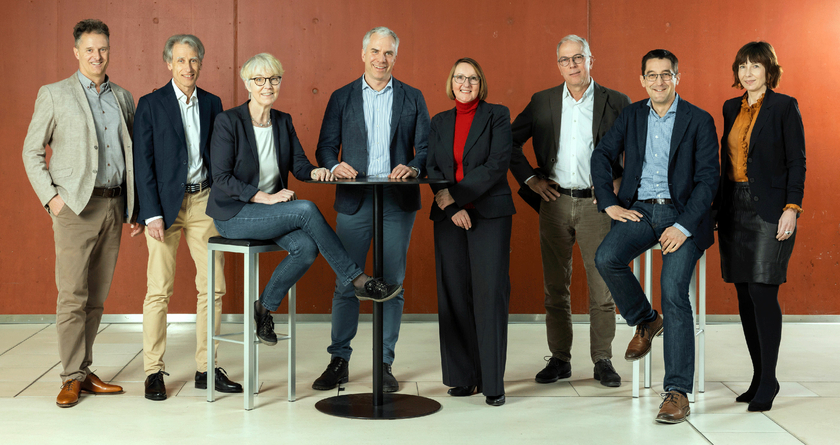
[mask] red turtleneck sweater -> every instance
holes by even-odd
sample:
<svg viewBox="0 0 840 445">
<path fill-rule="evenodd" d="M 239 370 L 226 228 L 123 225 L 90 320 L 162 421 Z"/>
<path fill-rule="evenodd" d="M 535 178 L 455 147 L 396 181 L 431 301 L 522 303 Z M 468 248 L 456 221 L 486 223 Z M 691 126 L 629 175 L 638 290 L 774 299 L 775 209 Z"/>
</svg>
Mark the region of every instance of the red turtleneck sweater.
<svg viewBox="0 0 840 445">
<path fill-rule="evenodd" d="M 455 166 L 456 170 L 455 174 L 456 182 L 460 182 L 464 178 L 463 163 L 463 156 L 466 142 L 469 132 L 479 102 L 478 98 L 468 103 L 462 103 L 456 100 L 456 116 L 454 142 L 453 145 Z"/>
</svg>

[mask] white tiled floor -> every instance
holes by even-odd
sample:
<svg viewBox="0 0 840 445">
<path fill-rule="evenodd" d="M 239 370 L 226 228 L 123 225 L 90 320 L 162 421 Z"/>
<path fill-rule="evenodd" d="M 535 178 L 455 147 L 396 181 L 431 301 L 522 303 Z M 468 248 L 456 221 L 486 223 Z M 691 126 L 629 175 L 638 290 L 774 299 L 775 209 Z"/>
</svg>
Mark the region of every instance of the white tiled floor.
<svg viewBox="0 0 840 445">
<path fill-rule="evenodd" d="M 212 444 L 255 439 L 269 443 L 342 444 L 512 443 L 615 444 L 649 443 L 767 445 L 840 443 L 840 430 L 833 415 L 840 414 L 840 374 L 840 359 L 834 339 L 840 338 L 840 324 L 785 324 L 778 376 L 782 387 L 771 412 L 747 413 L 745 404 L 734 403 L 734 397 L 746 387 L 751 374 L 739 324 L 709 325 L 707 332 L 707 392 L 698 395 L 687 424 L 661 425 L 652 421 L 658 409 L 662 377 L 661 338 L 654 342 L 654 388 L 641 390 L 642 398 L 630 398 L 631 365 L 621 357 L 633 330 L 619 325 L 614 346 L 614 364 L 624 381 L 620 388 L 605 388 L 592 379 L 592 365 L 588 358 L 588 324 L 574 325 L 573 378 L 548 385 L 535 384 L 532 377 L 544 365 L 545 329 L 542 324 L 511 324 L 506 377 L 507 405 L 497 408 L 485 406 L 483 397 L 451 398 L 441 383 L 437 323 L 403 323 L 394 369 L 403 393 L 427 396 L 443 404 L 442 411 L 426 417 L 396 421 L 358 421 L 326 416 L 313 408 L 316 402 L 339 391 L 313 391 L 309 385 L 326 367 L 330 328 L 328 323 L 302 323 L 298 324 L 297 402 L 286 401 L 286 346 L 261 347 L 261 388 L 254 411 L 243 411 L 242 395 L 219 395 L 215 403 L 205 402 L 205 392 L 193 387 L 195 334 L 193 324 L 170 324 L 166 359 L 168 401 L 154 402 L 143 399 L 142 328 L 139 324 L 104 324 L 96 342 L 94 370 L 100 377 L 123 385 L 127 394 L 112 396 L 85 395 L 77 407 L 61 410 L 53 404 L 61 383 L 54 325 L 0 325 L 0 444 L 64 444 L 73 436 L 92 444 L 174 443 L 183 444 Z M 371 392 L 371 325 L 362 323 L 356 340 L 349 381 L 341 394 Z M 218 361 L 234 380 L 242 381 L 242 358 L 240 346 L 222 343 Z M 237 331 L 237 325 L 223 325 L 224 332 Z"/>
</svg>

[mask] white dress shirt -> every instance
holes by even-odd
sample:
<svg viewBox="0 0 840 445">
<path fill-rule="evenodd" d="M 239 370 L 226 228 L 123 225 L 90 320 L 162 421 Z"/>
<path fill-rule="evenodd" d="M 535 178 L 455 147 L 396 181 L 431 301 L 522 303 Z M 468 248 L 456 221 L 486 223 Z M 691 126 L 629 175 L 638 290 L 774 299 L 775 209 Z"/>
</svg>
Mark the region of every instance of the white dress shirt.
<svg viewBox="0 0 840 445">
<path fill-rule="evenodd" d="M 551 174 L 550 178 L 558 183 L 561 187 L 569 189 L 587 189 L 591 187 L 590 172 L 590 158 L 594 149 L 592 128 L 593 127 L 594 91 L 594 81 L 590 81 L 590 84 L 579 101 L 575 100 L 569 91 L 567 86 L 563 90 L 561 125 L 557 161 Z"/>
</svg>

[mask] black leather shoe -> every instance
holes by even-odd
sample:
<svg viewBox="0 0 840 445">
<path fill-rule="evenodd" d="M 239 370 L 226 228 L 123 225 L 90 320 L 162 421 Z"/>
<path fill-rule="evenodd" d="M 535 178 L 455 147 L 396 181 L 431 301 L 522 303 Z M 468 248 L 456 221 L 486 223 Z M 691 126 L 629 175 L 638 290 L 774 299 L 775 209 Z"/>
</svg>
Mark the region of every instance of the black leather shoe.
<svg viewBox="0 0 840 445">
<path fill-rule="evenodd" d="M 571 377 L 571 366 L 569 362 L 566 362 L 554 357 L 550 357 L 545 368 L 536 375 L 535 380 L 538 383 L 551 383 L 555 382 L 559 379 L 565 379 Z"/>
<path fill-rule="evenodd" d="M 254 305 L 254 317 L 256 324 L 256 333 L 261 342 L 269 346 L 274 346 L 277 342 L 277 337 L 275 332 L 273 319 L 270 312 L 268 310 L 260 316 L 260 303 L 258 299 Z"/>
<path fill-rule="evenodd" d="M 397 392 L 399 389 L 399 384 L 397 380 L 392 373 L 392 366 L 383 362 L 383 392 L 390 393 Z"/>
<path fill-rule="evenodd" d="M 380 279 L 375 279 L 371 278 L 361 287 L 355 289 L 355 296 L 360 300 L 372 300 L 378 302 L 385 302 L 397 296 L 402 289 L 402 285 L 395 285 L 389 284 Z"/>
<path fill-rule="evenodd" d="M 470 386 L 465 386 L 453 387 L 448 390 L 448 394 L 454 397 L 465 397 L 473 395 L 480 391 L 477 386 L 474 385 Z"/>
<path fill-rule="evenodd" d="M 243 390 L 240 384 L 232 381 L 228 378 L 226 372 L 223 368 L 217 367 L 214 372 L 215 376 L 215 390 L 224 393 L 241 393 Z M 200 389 L 207 389 L 207 372 L 200 372 L 196 371 L 195 378 L 195 388 Z"/>
<path fill-rule="evenodd" d="M 148 376 L 145 381 L 145 398 L 151 400 L 158 401 L 162 401 L 167 398 L 166 389 L 163 376 L 169 374 L 161 370 Z"/>
<path fill-rule="evenodd" d="M 316 390 L 330 390 L 342 383 L 347 383 L 349 379 L 349 369 L 348 362 L 342 358 L 335 356 L 320 377 L 313 383 L 312 388 Z"/>
<path fill-rule="evenodd" d="M 599 381 L 603 386 L 612 387 L 619 387 L 621 384 L 621 378 L 616 372 L 609 359 L 601 359 L 595 363 L 594 370 L 594 378 Z"/>
<path fill-rule="evenodd" d="M 504 405 L 505 401 L 505 395 L 503 394 L 499 396 L 486 396 L 485 400 L 488 405 L 493 406 L 500 406 Z"/>
</svg>

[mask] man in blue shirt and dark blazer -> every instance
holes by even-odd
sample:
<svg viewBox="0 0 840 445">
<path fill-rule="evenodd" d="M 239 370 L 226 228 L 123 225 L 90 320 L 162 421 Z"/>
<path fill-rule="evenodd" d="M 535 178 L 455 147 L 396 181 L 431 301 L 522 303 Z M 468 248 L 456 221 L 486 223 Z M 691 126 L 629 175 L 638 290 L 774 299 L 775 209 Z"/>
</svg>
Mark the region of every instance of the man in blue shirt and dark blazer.
<svg viewBox="0 0 840 445">
<path fill-rule="evenodd" d="M 387 27 L 377 27 L 367 32 L 363 39 L 362 58 L 366 70 L 362 77 L 335 91 L 331 96 L 324 115 L 316 155 L 319 166 L 329 168 L 337 178 L 353 178 L 359 176 L 374 176 L 396 178 L 423 177 L 430 120 L 422 92 L 393 78 L 391 74 L 397 57 L 399 37 Z M 386 282 L 401 285 L 405 277 L 406 257 L 416 212 L 421 206 L 419 186 L 386 187 L 384 191 L 384 278 Z M 348 362 L 353 349 L 349 346 L 357 331 L 359 304 L 352 287 L 337 283 L 332 306 L 332 339 L 328 351 L 331 355 L 331 361 L 326 370 L 313 384 L 315 390 L 329 390 L 348 380 Z M 363 270 L 372 238 L 372 192 L 370 188 L 338 185 L 334 207 L 337 212 L 336 231 L 344 247 Z M 384 302 L 383 353 L 383 391 L 394 392 L 400 387 L 391 371 L 404 301 L 401 291 L 395 298 Z"/>
<path fill-rule="evenodd" d="M 212 219 L 205 213 L 212 180 L 210 169 L 209 144 L 215 116 L 223 111 L 220 98 L 196 87 L 205 52 L 203 44 L 194 35 L 173 35 L 165 44 L 163 58 L 172 74 L 172 80 L 157 90 L 140 98 L 135 119 L 135 171 L 140 205 L 139 220 L 147 226 L 146 237 L 149 255 L 147 270 L 147 292 L 143 307 L 143 347 L 144 369 L 146 374 L 145 397 L 151 400 L 165 400 L 167 396 L 164 382 L 165 368 L 163 358 L 165 351 L 168 304 L 173 292 L 177 250 L 183 232 L 196 267 L 196 361 L 195 388 L 206 388 L 208 366 L 207 359 L 207 242 L 210 237 L 219 236 Z M 230 393 L 241 392 L 242 386 L 229 380 L 221 368 L 215 368 L 214 376 L 217 391 Z M 218 334 L 225 282 L 223 273 L 216 273 L 214 302 Z M 221 253 L 216 253 L 216 270 L 223 271 L 224 259 Z"/>
<path fill-rule="evenodd" d="M 719 176 L 718 143 L 713 117 L 680 97 L 674 91 L 680 80 L 677 57 L 668 51 L 659 49 L 648 52 L 643 58 L 640 82 L 651 98 L 631 104 L 624 110 L 591 155 L 591 171 L 598 207 L 613 219 L 612 228 L 596 252 L 595 263 L 627 324 L 637 328 L 625 354 L 627 361 L 639 360 L 650 352 L 653 337 L 667 331 L 664 341 L 665 376 L 663 385 L 666 395 L 656 419 L 659 423 L 680 423 L 690 414 L 687 396 L 693 389 L 694 361 L 694 325 L 688 293 L 690 280 L 698 259 L 714 243 L 711 205 L 717 189 Z M 628 264 L 639 255 L 658 243 L 662 245 L 661 297 L 664 317 L 652 308 Z M 616 197 L 613 187 L 612 164 L 624 154 L 623 180 Z"/>
</svg>

